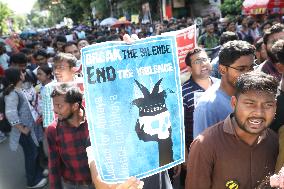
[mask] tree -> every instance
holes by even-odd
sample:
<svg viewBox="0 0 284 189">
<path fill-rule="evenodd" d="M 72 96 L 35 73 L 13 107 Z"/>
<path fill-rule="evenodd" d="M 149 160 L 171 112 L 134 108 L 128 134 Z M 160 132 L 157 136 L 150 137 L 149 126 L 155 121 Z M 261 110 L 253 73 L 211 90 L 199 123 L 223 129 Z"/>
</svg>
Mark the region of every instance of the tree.
<svg viewBox="0 0 284 189">
<path fill-rule="evenodd" d="M 12 14 L 11 8 L 10 10 L 9 7 L 5 4 L 0 1 L 0 35 L 7 34 L 8 32 L 8 28 L 9 30 L 7 23 L 6 24 L 7 20 L 8 19 L 9 19 Z"/>
<path fill-rule="evenodd" d="M 106 0 L 97 0 L 93 1 L 91 5 L 95 7 L 97 11 L 96 16 L 97 17 L 101 19 L 104 18 L 110 17 L 111 15 L 111 11 L 110 6 L 111 8 L 110 4 L 111 6 L 112 1 Z"/>
<path fill-rule="evenodd" d="M 240 15 L 242 11 L 242 5 L 244 0 L 224 0 L 224 2 L 221 6 L 222 15 L 224 16 L 229 15 Z"/>
<path fill-rule="evenodd" d="M 64 20 L 62 19 L 65 17 L 71 18 L 74 22 L 75 23 L 90 23 L 90 22 L 92 18 L 92 12 L 91 3 L 95 0 L 38 0 L 37 3 L 38 3 L 41 10 L 48 10 L 50 11 L 50 15 L 55 23 L 57 23 Z"/>
</svg>

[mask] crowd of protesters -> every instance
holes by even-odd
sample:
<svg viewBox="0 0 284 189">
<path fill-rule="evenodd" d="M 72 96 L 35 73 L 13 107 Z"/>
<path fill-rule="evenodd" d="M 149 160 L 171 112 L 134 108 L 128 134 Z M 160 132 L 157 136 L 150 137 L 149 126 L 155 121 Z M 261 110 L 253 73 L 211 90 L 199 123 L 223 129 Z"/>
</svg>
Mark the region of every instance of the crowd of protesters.
<svg viewBox="0 0 284 189">
<path fill-rule="evenodd" d="M 280 17 L 264 17 L 241 16 L 234 18 L 219 18 L 213 14 L 203 18 L 203 25 L 198 26 L 198 47 L 188 52 L 185 60 L 190 77 L 182 81 L 186 151 L 187 157 L 186 163 L 171 170 L 154 175 L 140 181 L 133 177 L 121 184 L 111 185 L 104 183 L 98 175 L 94 162 L 93 151 L 89 140 L 88 125 L 85 115 L 83 97 L 80 91 L 83 76 L 81 72 L 80 51 L 84 46 L 109 41 L 126 40 L 127 36 L 133 39 L 144 38 L 182 29 L 194 24 L 194 20 L 190 18 L 174 19 L 146 24 L 128 24 L 117 27 L 99 26 L 90 27 L 81 25 L 70 29 L 65 27 L 29 35 L 11 34 L 0 42 L 0 58 L 1 94 L 5 103 L 5 116 L 11 127 L 0 125 L 0 143 L 5 141 L 8 137 L 11 150 L 16 151 L 19 145 L 23 148 L 28 189 L 46 186 L 48 179 L 50 189 L 73 188 L 120 188 L 171 189 L 173 180 L 180 177 L 180 187 L 197 189 L 244 188 L 269 187 L 267 176 L 280 172 L 271 178 L 272 187 L 284 187 L 284 172 L 281 168 L 284 162 L 283 142 L 284 138 L 284 98 L 284 26 Z M 48 142 L 48 154 L 44 150 L 44 140 Z"/>
</svg>

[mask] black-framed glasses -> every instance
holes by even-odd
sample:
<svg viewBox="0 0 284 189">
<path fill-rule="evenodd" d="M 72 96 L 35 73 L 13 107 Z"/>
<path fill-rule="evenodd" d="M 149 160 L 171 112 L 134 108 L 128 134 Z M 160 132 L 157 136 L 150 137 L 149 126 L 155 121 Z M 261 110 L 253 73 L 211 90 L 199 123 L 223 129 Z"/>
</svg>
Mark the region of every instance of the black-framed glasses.
<svg viewBox="0 0 284 189">
<path fill-rule="evenodd" d="M 254 65 L 248 66 L 250 67 L 247 66 L 235 67 L 227 65 L 226 66 L 226 67 L 231 68 L 240 72 L 247 72 L 255 70 L 254 69 Z"/>
<path fill-rule="evenodd" d="M 212 60 L 209 58 L 199 58 L 192 63 L 194 64 L 201 64 L 207 62 L 208 61 L 209 62 Z"/>
</svg>

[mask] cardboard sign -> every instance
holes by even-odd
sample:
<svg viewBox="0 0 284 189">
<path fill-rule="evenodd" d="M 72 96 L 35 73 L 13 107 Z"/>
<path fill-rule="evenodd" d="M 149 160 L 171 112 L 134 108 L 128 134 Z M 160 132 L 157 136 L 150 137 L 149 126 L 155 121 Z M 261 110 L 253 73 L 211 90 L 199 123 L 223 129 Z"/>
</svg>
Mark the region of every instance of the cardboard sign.
<svg viewBox="0 0 284 189">
<path fill-rule="evenodd" d="M 82 60 L 84 79 L 87 118 L 88 120 L 91 144 L 95 149 L 96 164 L 99 174 L 105 182 L 112 183 L 122 182 L 131 176 L 139 178 L 143 178 L 160 172 L 184 162 L 184 145 L 183 112 L 181 86 L 180 82 L 176 43 L 175 37 L 167 36 L 160 36 L 136 41 L 136 42 L 130 45 L 123 42 L 110 42 L 102 43 L 86 47 L 82 51 Z"/>
</svg>

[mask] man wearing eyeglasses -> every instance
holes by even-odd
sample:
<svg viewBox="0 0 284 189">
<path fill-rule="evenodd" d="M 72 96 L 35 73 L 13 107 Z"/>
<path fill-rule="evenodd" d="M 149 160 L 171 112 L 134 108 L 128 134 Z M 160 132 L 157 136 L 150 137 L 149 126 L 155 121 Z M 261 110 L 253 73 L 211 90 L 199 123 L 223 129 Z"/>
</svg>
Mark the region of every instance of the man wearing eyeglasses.
<svg viewBox="0 0 284 189">
<path fill-rule="evenodd" d="M 230 102 L 231 97 L 236 91 L 235 84 L 238 77 L 242 74 L 253 70 L 254 56 L 254 47 L 247 42 L 238 40 L 230 41 L 224 44 L 221 48 L 219 55 L 219 71 L 221 75 L 221 81 L 220 85 L 214 85 L 203 94 L 195 108 L 194 112 L 193 121 L 193 137 L 195 138 L 208 127 L 213 125 L 223 120 L 233 111 Z"/>
<path fill-rule="evenodd" d="M 54 116 L 52 100 L 50 96 L 51 93 L 54 87 L 57 82 L 70 82 L 83 83 L 83 81 L 79 78 L 75 76 L 76 71 L 77 71 L 76 64 L 77 60 L 76 57 L 71 54 L 65 53 L 58 53 L 54 58 L 53 73 L 55 77 L 56 81 L 54 81 L 48 84 L 43 91 L 42 97 L 43 117 L 43 127 L 48 127 L 53 121 L 55 117 Z"/>
<path fill-rule="evenodd" d="M 184 109 L 184 113 L 185 137 L 186 149 L 189 149 L 190 145 L 193 140 L 193 114 L 195 106 L 200 96 L 210 87 L 214 84 L 220 82 L 218 78 L 210 77 L 210 75 L 212 68 L 210 63 L 210 59 L 207 54 L 202 48 L 196 48 L 190 51 L 189 51 L 185 58 L 185 62 L 188 67 L 191 74 L 189 80 L 185 82 L 182 86 L 183 104 Z M 182 168 L 180 179 L 181 177 L 181 185 L 184 185 L 186 172 L 184 167 Z"/>
<path fill-rule="evenodd" d="M 185 127 L 185 135 L 186 145 L 188 149 L 193 139 L 193 116 L 194 108 L 199 98 L 207 89 L 213 85 L 213 83 L 218 83 L 220 80 L 213 77 L 210 77 L 210 75 L 212 68 L 210 64 L 210 59 L 207 54 L 202 48 L 196 48 L 190 51 L 189 51 L 185 58 L 185 62 L 188 67 L 191 74 L 190 79 L 184 83 L 182 87 L 183 101 L 185 120 L 184 119 Z"/>
</svg>

